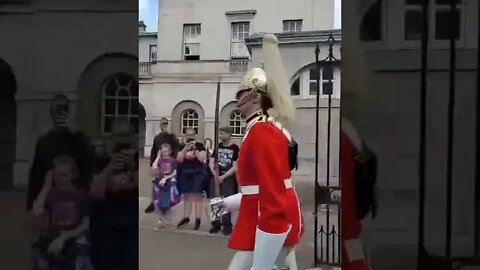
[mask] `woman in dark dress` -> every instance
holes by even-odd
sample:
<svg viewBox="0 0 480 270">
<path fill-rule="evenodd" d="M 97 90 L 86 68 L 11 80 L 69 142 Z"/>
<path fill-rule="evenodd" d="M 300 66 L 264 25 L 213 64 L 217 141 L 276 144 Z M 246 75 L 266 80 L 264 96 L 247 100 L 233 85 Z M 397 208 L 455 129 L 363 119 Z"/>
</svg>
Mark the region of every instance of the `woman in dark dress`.
<svg viewBox="0 0 480 270">
<path fill-rule="evenodd" d="M 182 227 L 190 223 L 190 216 L 194 206 L 195 208 L 195 223 L 194 230 L 198 230 L 200 226 L 203 209 L 203 197 L 202 195 L 206 187 L 205 183 L 209 181 L 209 174 L 206 163 L 207 161 L 207 153 L 203 143 L 196 142 L 195 137 L 195 131 L 193 130 L 187 130 L 186 139 L 186 143 L 182 150 L 177 154 L 177 160 L 179 168 L 178 173 L 178 177 L 179 191 L 183 194 L 184 200 L 184 218 L 178 223 L 177 227 Z"/>
</svg>

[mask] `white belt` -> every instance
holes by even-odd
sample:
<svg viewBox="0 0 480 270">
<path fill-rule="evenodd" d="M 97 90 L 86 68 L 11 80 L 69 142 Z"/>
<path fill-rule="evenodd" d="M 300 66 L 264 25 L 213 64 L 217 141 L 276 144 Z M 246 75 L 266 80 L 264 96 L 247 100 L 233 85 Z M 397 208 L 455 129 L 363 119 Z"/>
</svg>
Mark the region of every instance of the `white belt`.
<svg viewBox="0 0 480 270">
<path fill-rule="evenodd" d="M 247 186 L 242 186 L 240 187 L 242 195 L 255 195 L 259 193 L 259 186 L 257 185 L 251 185 Z M 286 189 L 288 189 L 293 188 L 293 184 L 291 180 L 292 179 L 285 179 L 284 182 Z"/>
</svg>

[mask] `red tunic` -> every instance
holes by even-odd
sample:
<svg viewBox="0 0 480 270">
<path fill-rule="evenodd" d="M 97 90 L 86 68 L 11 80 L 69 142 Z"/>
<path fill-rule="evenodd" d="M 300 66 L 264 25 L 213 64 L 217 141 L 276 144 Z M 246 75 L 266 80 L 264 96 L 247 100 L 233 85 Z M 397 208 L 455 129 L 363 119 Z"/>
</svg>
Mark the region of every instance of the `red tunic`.
<svg viewBox="0 0 480 270">
<path fill-rule="evenodd" d="M 271 123 L 260 122 L 253 125 L 247 133 L 241 146 L 237 167 L 237 175 L 240 186 L 259 185 L 259 194 L 253 195 L 243 195 L 241 200 L 238 219 L 235 226 L 228 245 L 231 248 L 237 250 L 254 251 L 255 235 L 257 227 L 261 230 L 268 233 L 279 234 L 286 232 L 291 224 L 291 230 L 286 240 L 285 246 L 293 246 L 297 244 L 303 232 L 302 216 L 298 199 L 294 188 L 286 189 L 284 180 L 291 177 L 288 160 L 288 139 L 280 130 Z"/>
<path fill-rule="evenodd" d="M 355 169 L 355 158 L 357 150 L 356 150 L 349 137 L 342 131 L 340 136 L 341 140 L 341 164 L 342 198 L 342 211 L 341 215 L 342 229 L 341 236 L 342 234 L 342 261 L 341 268 L 345 270 L 364 270 L 368 269 L 366 262 L 363 260 L 350 261 L 345 245 L 345 241 L 359 238 L 361 230 L 361 222 L 358 220 L 356 211 L 354 187 Z"/>
</svg>

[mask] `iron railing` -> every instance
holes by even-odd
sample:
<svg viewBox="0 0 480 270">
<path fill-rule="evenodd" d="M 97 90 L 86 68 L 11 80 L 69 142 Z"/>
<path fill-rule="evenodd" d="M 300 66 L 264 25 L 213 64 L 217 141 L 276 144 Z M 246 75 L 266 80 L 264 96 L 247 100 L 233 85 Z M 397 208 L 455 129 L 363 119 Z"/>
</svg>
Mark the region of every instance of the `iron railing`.
<svg viewBox="0 0 480 270">
<path fill-rule="evenodd" d="M 341 263 L 341 226 L 340 222 L 341 214 L 341 210 L 340 199 L 336 200 L 332 198 L 332 191 L 341 189 L 341 180 L 340 178 L 338 186 L 332 187 L 330 181 L 330 168 L 331 136 L 332 100 L 333 88 L 332 83 L 333 77 L 328 78 L 329 87 L 322 88 L 324 92 L 320 93 L 320 74 L 317 78 L 316 106 L 315 153 L 315 187 L 315 207 L 314 214 L 315 218 L 314 223 L 315 232 L 314 237 L 314 263 L 315 267 L 326 264 L 339 266 Z M 318 181 L 319 175 L 319 123 L 320 95 L 328 95 L 327 128 L 326 179 L 326 185 L 321 187 Z M 318 75 L 322 69 L 326 70 L 333 75 L 333 64 L 338 61 L 333 54 L 333 49 L 335 42 L 332 32 L 327 40 L 329 47 L 328 54 L 325 59 L 319 60 L 320 49 L 318 43 L 315 50 L 315 61 Z M 324 224 L 319 225 L 319 208 L 321 205 L 326 206 L 326 214 L 323 216 L 325 221 Z M 338 216 L 331 215 L 331 210 L 335 211 Z M 327 194 L 327 196 L 322 196 L 322 190 Z"/>
<path fill-rule="evenodd" d="M 240 59 L 231 59 L 229 65 L 229 69 L 230 73 L 243 73 L 247 72 L 249 60 L 246 58 L 242 58 Z"/>
</svg>

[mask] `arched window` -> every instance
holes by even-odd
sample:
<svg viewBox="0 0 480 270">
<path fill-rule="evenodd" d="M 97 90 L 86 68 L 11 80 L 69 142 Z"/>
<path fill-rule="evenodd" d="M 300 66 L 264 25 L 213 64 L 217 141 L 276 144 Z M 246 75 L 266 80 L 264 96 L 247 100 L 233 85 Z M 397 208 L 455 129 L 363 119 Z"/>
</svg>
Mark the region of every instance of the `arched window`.
<svg viewBox="0 0 480 270">
<path fill-rule="evenodd" d="M 377 0 L 369 9 L 364 16 L 360 25 L 360 40 L 365 41 L 378 41 L 382 39 L 382 10 L 381 1 Z"/>
<path fill-rule="evenodd" d="M 245 117 L 237 110 L 235 110 L 231 112 L 229 116 L 229 128 L 230 126 L 233 130 L 233 136 L 241 136 L 244 134 L 246 126 L 245 123 Z"/>
<path fill-rule="evenodd" d="M 181 131 L 182 135 L 186 134 L 187 129 L 194 129 L 196 134 L 198 134 L 199 121 L 199 117 L 197 112 L 193 109 L 186 109 L 181 115 Z"/>
<path fill-rule="evenodd" d="M 139 104 L 138 83 L 133 76 L 125 74 L 117 74 L 108 78 L 103 86 L 102 93 L 102 125 L 101 129 L 104 134 L 108 134 L 112 132 L 112 124 L 115 118 L 126 118 L 131 123 L 134 128 L 136 133 L 138 134 L 139 128 L 139 120 L 138 112 Z"/>
<path fill-rule="evenodd" d="M 293 83 L 290 90 L 290 94 L 293 96 L 299 96 L 300 94 L 300 77 L 298 77 Z"/>
</svg>

